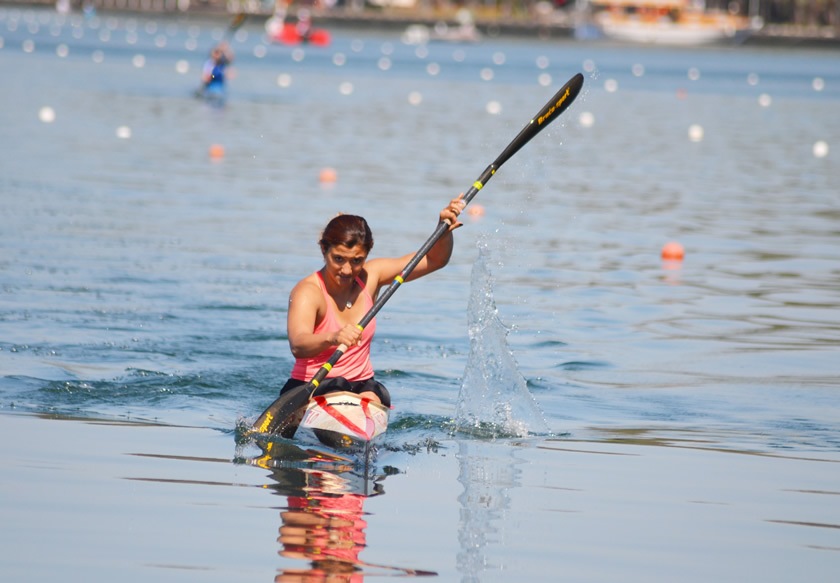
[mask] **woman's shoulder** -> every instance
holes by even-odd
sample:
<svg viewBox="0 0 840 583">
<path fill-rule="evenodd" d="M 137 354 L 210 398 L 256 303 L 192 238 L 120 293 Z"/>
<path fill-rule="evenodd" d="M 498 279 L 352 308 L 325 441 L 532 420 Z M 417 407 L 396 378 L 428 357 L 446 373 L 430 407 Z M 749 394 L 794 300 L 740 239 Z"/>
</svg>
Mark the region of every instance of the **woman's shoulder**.
<svg viewBox="0 0 840 583">
<path fill-rule="evenodd" d="M 316 272 L 301 279 L 293 288 L 290 295 L 293 296 L 299 296 L 301 295 L 315 299 L 319 298 L 322 296 L 318 273 Z"/>
</svg>

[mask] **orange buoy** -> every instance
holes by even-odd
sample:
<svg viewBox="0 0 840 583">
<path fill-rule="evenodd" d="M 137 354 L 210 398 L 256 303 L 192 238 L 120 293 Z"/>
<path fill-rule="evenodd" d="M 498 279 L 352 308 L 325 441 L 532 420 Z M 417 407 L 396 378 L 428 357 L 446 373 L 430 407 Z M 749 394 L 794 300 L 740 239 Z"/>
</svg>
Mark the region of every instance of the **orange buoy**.
<svg viewBox="0 0 840 583">
<path fill-rule="evenodd" d="M 221 160 L 225 154 L 225 150 L 223 146 L 219 144 L 212 144 L 209 149 L 209 155 L 212 160 Z"/>
<path fill-rule="evenodd" d="M 480 204 L 474 203 L 473 205 L 468 207 L 467 210 L 468 215 L 476 218 L 484 216 L 485 212 L 484 207 Z"/>
<path fill-rule="evenodd" d="M 327 167 L 322 169 L 319 176 L 319 181 L 322 183 L 333 183 L 337 181 L 337 175 L 336 171 L 332 168 Z"/>
<path fill-rule="evenodd" d="M 677 261 L 681 261 L 684 257 L 684 248 L 680 243 L 673 241 L 664 244 L 661 253 L 662 260 Z"/>
</svg>

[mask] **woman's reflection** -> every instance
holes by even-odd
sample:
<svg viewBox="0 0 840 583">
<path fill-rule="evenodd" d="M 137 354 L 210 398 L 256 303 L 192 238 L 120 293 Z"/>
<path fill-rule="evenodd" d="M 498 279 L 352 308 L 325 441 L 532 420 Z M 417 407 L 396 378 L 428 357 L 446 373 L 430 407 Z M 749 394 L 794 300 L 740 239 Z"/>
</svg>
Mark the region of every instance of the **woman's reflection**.
<svg viewBox="0 0 840 583">
<path fill-rule="evenodd" d="M 282 524 L 280 528 L 278 542 L 283 546 L 279 552 L 284 557 L 311 560 L 311 568 L 306 570 L 284 570 L 274 581 L 314 581 L 359 582 L 364 580 L 364 574 L 358 567 L 363 564 L 358 555 L 366 546 L 365 530 L 368 524 L 363 517 L 365 495 L 349 492 L 350 482 L 339 475 L 317 470 L 297 470 L 303 473 L 306 484 L 303 492 L 297 495 L 288 495 L 288 508 L 281 513 Z"/>
<path fill-rule="evenodd" d="M 337 465 L 329 470 L 295 467 L 273 467 L 271 476 L 276 483 L 270 487 L 278 494 L 286 496 L 287 504 L 280 514 L 282 522 L 279 530 L 280 556 L 292 559 L 304 559 L 311 562 L 308 568 L 281 570 L 274 581 L 286 583 L 299 582 L 359 583 L 364 581 L 365 574 L 373 570 L 398 571 L 400 575 L 436 575 L 431 572 L 367 563 L 358 557 L 365 548 L 367 523 L 364 505 L 366 498 L 385 493 L 381 482 L 385 476 L 373 477 L 360 474 L 345 465 Z"/>
</svg>

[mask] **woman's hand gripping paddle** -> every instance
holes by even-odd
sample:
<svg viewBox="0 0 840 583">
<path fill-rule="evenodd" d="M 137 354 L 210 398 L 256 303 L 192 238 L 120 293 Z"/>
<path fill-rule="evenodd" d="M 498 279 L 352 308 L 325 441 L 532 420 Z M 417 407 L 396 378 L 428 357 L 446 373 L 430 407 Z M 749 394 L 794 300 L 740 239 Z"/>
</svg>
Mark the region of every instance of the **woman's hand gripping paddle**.
<svg viewBox="0 0 840 583">
<path fill-rule="evenodd" d="M 309 383 L 290 390 L 274 401 L 260 416 L 252 427 L 252 432 L 263 433 L 278 433 L 287 438 L 293 437 L 311 395 L 348 348 L 344 345 L 340 345 L 327 362 L 318 371 Z M 551 122 L 562 114 L 571 104 L 580 92 L 583 85 L 583 75 L 579 73 L 570 79 L 520 132 L 494 161 L 484 171 L 463 196 L 463 200 L 468 204 L 493 176 L 500 167 Z M 401 272 L 379 297 L 375 303 L 358 324 L 359 329 L 363 329 L 370 322 L 422 259 L 451 226 L 447 221 L 441 221 L 432 235 L 422 246 Z"/>
</svg>

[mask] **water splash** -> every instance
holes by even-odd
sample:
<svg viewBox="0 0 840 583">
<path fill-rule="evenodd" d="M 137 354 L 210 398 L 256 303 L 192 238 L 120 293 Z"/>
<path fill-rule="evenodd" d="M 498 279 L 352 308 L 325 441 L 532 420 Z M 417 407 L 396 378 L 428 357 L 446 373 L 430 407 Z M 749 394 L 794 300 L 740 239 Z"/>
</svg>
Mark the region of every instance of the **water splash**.
<svg viewBox="0 0 840 583">
<path fill-rule="evenodd" d="M 492 275 L 488 267 L 490 251 L 486 241 L 479 240 L 479 256 L 472 269 L 471 282 L 471 294 L 468 309 L 468 320 L 470 343 L 470 353 L 458 399 L 456 421 L 459 430 L 485 437 L 520 437 L 532 434 L 550 434 L 545 417 L 529 391 L 506 340 L 509 329 L 499 320 L 492 288 Z"/>
</svg>

